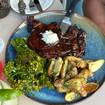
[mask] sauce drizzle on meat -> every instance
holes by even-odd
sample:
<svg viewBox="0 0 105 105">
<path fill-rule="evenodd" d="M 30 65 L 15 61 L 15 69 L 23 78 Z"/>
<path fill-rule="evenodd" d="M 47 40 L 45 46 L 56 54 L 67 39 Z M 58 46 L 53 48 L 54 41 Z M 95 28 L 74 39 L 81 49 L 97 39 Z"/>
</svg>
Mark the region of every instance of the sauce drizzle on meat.
<svg viewBox="0 0 105 105">
<path fill-rule="evenodd" d="M 28 31 L 32 32 L 31 33 L 30 38 L 29 36 L 28 43 L 29 47 L 37 52 L 42 56 L 48 58 L 56 58 L 60 56 L 61 57 L 63 57 L 69 55 L 80 57 L 84 54 L 84 50 L 86 45 L 86 32 L 84 30 L 80 29 L 75 25 L 74 26 L 70 26 L 70 27 L 65 35 L 62 35 L 61 33 L 60 26 L 55 22 L 51 23 L 47 25 L 37 20 L 32 19 L 28 21 Z M 42 39 L 42 35 L 39 33 L 44 33 L 46 30 L 50 30 L 58 35 L 59 38 L 59 42 L 57 44 L 51 45 L 46 44 Z"/>
</svg>

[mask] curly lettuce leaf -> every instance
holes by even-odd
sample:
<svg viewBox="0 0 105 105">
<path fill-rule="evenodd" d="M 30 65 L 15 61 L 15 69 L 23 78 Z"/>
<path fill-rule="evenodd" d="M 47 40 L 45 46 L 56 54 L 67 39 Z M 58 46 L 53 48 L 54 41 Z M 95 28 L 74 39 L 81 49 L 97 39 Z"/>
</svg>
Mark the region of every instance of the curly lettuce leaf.
<svg viewBox="0 0 105 105">
<path fill-rule="evenodd" d="M 45 58 L 41 57 L 34 51 L 29 48 L 27 44 L 27 39 L 25 38 L 18 38 L 14 40 L 13 39 L 11 43 L 15 50 L 16 50 L 17 54 L 16 59 L 13 60 L 15 61 L 9 61 L 6 65 L 5 69 L 5 73 L 9 81 L 11 82 L 12 86 L 13 87 L 22 91 L 27 92 L 31 91 L 32 90 L 39 90 L 44 87 L 54 88 L 53 87 L 52 80 L 48 77 L 47 72 L 47 68 L 46 70 L 45 65 L 47 61 Z"/>
</svg>

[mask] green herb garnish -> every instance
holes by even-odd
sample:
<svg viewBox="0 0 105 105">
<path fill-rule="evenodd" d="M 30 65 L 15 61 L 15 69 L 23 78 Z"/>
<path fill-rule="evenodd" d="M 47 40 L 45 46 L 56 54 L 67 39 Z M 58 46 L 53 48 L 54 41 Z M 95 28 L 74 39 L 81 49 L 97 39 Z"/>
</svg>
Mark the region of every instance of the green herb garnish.
<svg viewBox="0 0 105 105">
<path fill-rule="evenodd" d="M 34 51 L 29 48 L 27 44 L 27 38 L 18 38 L 14 40 L 11 43 L 12 45 L 15 49 L 17 53 L 16 59 L 12 61 L 9 61 L 6 65 L 5 69 L 5 73 L 7 77 L 13 88 L 20 90 L 26 93 L 31 91 L 34 90 L 39 91 L 41 88 L 46 87 L 53 88 L 53 84 L 51 79 L 52 78 L 48 77 L 47 72 L 47 68 L 46 70 L 45 65 L 47 61 L 45 58 L 41 57 Z"/>
</svg>

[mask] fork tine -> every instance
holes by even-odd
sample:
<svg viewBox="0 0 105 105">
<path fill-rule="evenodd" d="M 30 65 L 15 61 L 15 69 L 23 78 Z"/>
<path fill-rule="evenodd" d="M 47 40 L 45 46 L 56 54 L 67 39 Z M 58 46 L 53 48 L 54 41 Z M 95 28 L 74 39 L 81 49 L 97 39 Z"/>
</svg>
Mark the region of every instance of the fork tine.
<svg viewBox="0 0 105 105">
<path fill-rule="evenodd" d="M 41 5 L 39 1 L 40 0 L 34 0 L 34 3 L 39 11 L 42 12 L 43 12 L 42 6 Z"/>
</svg>

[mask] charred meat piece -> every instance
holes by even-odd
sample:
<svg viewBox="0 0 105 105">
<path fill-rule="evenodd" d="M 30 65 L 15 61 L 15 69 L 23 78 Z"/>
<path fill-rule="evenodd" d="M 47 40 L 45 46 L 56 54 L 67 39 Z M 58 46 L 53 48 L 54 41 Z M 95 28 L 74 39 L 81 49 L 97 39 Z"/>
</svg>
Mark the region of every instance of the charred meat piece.
<svg viewBox="0 0 105 105">
<path fill-rule="evenodd" d="M 37 52 L 42 56 L 48 58 L 57 58 L 59 56 L 64 56 L 69 54 L 70 52 L 71 54 L 71 50 L 69 46 L 71 45 L 67 45 L 65 40 L 61 40 L 63 39 L 60 40 L 62 41 L 57 44 L 53 46 L 50 46 L 43 41 L 41 39 L 41 34 L 40 34 L 35 31 L 33 31 L 31 36 L 29 37 L 28 42 L 28 43 L 30 47 L 31 48 Z"/>
<path fill-rule="evenodd" d="M 33 20 L 32 25 L 33 29 L 31 33 L 31 35 L 28 40 L 29 47 L 37 52 L 42 56 L 48 58 L 52 58 L 63 57 L 69 55 L 78 56 L 76 57 L 81 57 L 84 53 L 84 49 L 86 44 L 85 41 L 86 37 L 86 33 L 81 29 L 78 29 L 78 27 L 74 25 L 75 26 L 71 26 L 66 34 L 64 35 L 61 34 L 60 26 L 56 23 L 51 23 L 47 25 L 42 23 L 42 22 L 35 20 Z M 50 30 L 57 34 L 59 38 L 59 42 L 53 45 L 46 44 L 42 39 L 42 37 L 43 37 L 41 33 L 45 32 L 46 30 Z"/>
<path fill-rule="evenodd" d="M 27 16 L 27 29 L 30 34 L 34 29 L 36 33 L 37 30 L 39 33 L 45 31 L 46 27 L 46 25 L 39 21 L 34 19 L 34 16 Z"/>
<path fill-rule="evenodd" d="M 61 31 L 59 25 L 55 22 L 53 22 L 47 25 L 47 30 L 51 30 L 56 33 L 60 32 L 61 34 Z"/>
<path fill-rule="evenodd" d="M 86 32 L 84 30 L 80 29 L 75 25 L 73 26 L 71 26 L 66 34 L 67 36 L 67 38 L 68 36 L 71 44 L 72 54 L 70 54 L 74 56 L 81 57 L 83 55 L 85 50 L 84 51 L 86 44 Z"/>
</svg>

